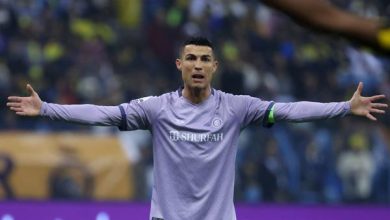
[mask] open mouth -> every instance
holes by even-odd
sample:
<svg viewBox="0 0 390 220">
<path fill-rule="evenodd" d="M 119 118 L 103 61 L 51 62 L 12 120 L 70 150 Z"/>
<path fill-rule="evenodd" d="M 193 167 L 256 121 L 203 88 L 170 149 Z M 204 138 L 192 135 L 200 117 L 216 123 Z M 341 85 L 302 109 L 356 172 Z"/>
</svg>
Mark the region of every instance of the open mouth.
<svg viewBox="0 0 390 220">
<path fill-rule="evenodd" d="M 191 78 L 196 79 L 204 79 L 204 76 L 200 74 L 195 74 L 191 76 L 193 77 Z"/>
</svg>

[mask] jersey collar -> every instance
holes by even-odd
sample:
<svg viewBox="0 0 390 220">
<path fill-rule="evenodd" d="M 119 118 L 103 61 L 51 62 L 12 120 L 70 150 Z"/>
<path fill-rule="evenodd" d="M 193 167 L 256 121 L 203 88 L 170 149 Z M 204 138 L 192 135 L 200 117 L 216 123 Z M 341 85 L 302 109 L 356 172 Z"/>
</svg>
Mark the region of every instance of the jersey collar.
<svg viewBox="0 0 390 220">
<path fill-rule="evenodd" d="M 177 89 L 178 95 L 180 98 L 182 95 L 182 91 L 184 88 L 184 86 L 180 86 L 182 87 L 179 87 L 178 91 Z M 214 95 L 214 88 L 211 88 L 211 95 Z"/>
</svg>

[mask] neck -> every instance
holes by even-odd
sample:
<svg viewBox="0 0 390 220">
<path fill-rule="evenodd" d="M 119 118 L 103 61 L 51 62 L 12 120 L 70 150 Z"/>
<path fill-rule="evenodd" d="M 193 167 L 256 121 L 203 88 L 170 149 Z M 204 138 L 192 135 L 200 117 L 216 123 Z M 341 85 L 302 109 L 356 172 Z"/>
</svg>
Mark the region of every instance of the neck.
<svg viewBox="0 0 390 220">
<path fill-rule="evenodd" d="M 210 87 L 204 88 L 206 89 L 196 88 L 189 88 L 185 86 L 182 91 L 182 93 L 183 97 L 184 97 L 193 103 L 197 104 L 202 102 L 208 98 L 210 96 L 211 92 L 211 88 Z"/>
</svg>

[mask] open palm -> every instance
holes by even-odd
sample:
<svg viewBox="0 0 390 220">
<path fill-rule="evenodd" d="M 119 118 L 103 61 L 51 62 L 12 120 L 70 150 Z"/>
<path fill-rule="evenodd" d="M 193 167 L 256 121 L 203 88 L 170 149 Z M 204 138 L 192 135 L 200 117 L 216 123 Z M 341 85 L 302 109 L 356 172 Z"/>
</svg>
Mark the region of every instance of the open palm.
<svg viewBox="0 0 390 220">
<path fill-rule="evenodd" d="M 30 96 L 27 97 L 13 96 L 8 97 L 8 99 L 7 106 L 18 115 L 27 116 L 35 116 L 39 115 L 41 109 L 42 103 L 42 102 L 39 96 L 29 84 L 27 84 L 26 88 L 30 95 Z"/>
<path fill-rule="evenodd" d="M 377 95 L 369 97 L 365 97 L 361 96 L 361 93 L 363 89 L 363 84 L 364 83 L 360 82 L 357 89 L 354 94 L 350 101 L 351 105 L 351 110 L 352 114 L 360 116 L 364 116 L 371 120 L 376 121 L 377 119 L 371 114 L 373 113 L 384 114 L 385 112 L 383 109 L 388 107 L 388 105 L 383 103 L 378 103 L 374 101 L 385 98 L 385 96 L 383 95 Z"/>
</svg>

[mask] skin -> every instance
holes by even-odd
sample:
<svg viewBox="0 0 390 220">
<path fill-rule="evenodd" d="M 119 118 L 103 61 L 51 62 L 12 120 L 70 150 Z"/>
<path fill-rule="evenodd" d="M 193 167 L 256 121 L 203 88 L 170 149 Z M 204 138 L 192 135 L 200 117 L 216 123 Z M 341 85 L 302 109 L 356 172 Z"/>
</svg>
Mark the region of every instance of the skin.
<svg viewBox="0 0 390 220">
<path fill-rule="evenodd" d="M 39 96 L 35 91 L 30 84 L 27 84 L 26 88 L 30 96 L 27 97 L 13 96 L 8 97 L 8 99 L 7 106 L 18 115 L 23 116 L 38 116 L 41 108 L 42 106 L 42 102 Z"/>
<path fill-rule="evenodd" d="M 388 105 L 383 103 L 376 103 L 377 100 L 384 99 L 386 95 L 377 95 L 369 97 L 365 97 L 361 96 L 361 95 L 363 88 L 363 84 L 364 83 L 360 82 L 357 89 L 354 93 L 353 97 L 350 99 L 351 109 L 352 114 L 359 116 L 364 116 L 373 121 L 374 121 L 378 120 L 371 114 L 374 113 L 383 114 L 386 112 L 383 109 L 388 107 Z"/>
<path fill-rule="evenodd" d="M 375 49 L 383 49 L 378 43 L 377 35 L 383 24 L 379 19 L 367 18 L 347 12 L 338 8 L 327 0 L 261 0 L 263 2 L 271 7 L 281 11 L 288 15 L 299 23 L 311 28 L 314 29 L 330 33 L 337 34 L 348 39 L 361 43 L 363 45 L 369 46 Z"/>
<path fill-rule="evenodd" d="M 205 46 L 190 45 L 186 45 L 183 49 L 180 58 L 176 59 L 176 64 L 177 68 L 181 73 L 184 86 L 183 92 L 183 96 L 193 103 L 197 104 L 203 101 L 208 98 L 211 93 L 211 83 L 213 76 L 217 70 L 218 64 L 214 56 L 212 48 Z M 195 78 L 194 76 L 204 77 L 202 78 Z"/>
<path fill-rule="evenodd" d="M 193 103 L 200 103 L 208 98 L 211 94 L 211 84 L 212 78 L 216 71 L 218 66 L 218 63 L 214 57 L 212 48 L 207 46 L 187 45 L 182 49 L 181 57 L 176 60 L 176 65 L 179 71 L 181 71 L 184 87 L 183 92 L 183 96 Z M 383 95 L 377 95 L 369 97 L 365 97 L 361 95 L 363 88 L 363 83 L 360 82 L 353 96 L 349 101 L 351 106 L 351 114 L 358 116 L 362 116 L 374 121 L 378 119 L 372 114 L 383 114 L 386 112 L 382 109 L 388 108 L 388 105 L 383 103 L 378 103 L 377 101 L 386 97 Z M 16 96 L 12 96 L 8 97 L 7 106 L 18 115 L 25 116 L 38 116 L 42 106 L 42 102 L 39 96 L 29 84 L 27 84 L 27 90 L 31 96 L 26 97 Z M 194 75 L 202 76 L 201 80 L 194 78 Z"/>
</svg>

